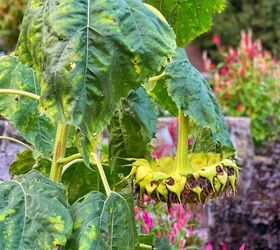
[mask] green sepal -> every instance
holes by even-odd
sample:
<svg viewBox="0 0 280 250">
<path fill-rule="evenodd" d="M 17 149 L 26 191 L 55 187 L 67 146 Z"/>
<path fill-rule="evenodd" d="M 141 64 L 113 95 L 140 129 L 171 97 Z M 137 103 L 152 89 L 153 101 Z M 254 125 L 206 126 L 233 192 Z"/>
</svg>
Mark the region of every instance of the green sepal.
<svg viewBox="0 0 280 250">
<path fill-rule="evenodd" d="M 199 202 L 201 203 L 201 194 L 203 190 L 201 187 L 197 186 L 193 188 L 192 187 L 192 191 L 197 194 Z"/>
</svg>

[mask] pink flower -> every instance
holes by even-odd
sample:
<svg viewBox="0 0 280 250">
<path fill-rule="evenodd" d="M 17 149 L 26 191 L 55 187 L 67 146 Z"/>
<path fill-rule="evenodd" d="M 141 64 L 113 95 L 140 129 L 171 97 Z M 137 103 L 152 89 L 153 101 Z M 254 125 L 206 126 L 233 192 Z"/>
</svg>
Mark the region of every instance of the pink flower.
<svg viewBox="0 0 280 250">
<path fill-rule="evenodd" d="M 218 35 L 214 35 L 212 41 L 215 45 L 219 45 L 220 43 L 220 37 Z"/>
<path fill-rule="evenodd" d="M 149 215 L 147 211 L 144 211 L 143 215 L 143 219 L 145 223 L 148 227 L 149 229 L 153 228 L 153 220 Z"/>
<path fill-rule="evenodd" d="M 213 91 L 216 95 L 219 91 L 217 87 L 213 87 Z"/>
<path fill-rule="evenodd" d="M 226 244 L 223 242 L 222 241 L 221 246 L 222 250 L 227 250 Z"/>
<path fill-rule="evenodd" d="M 225 100 L 229 100 L 230 99 L 230 95 L 229 92 L 225 92 L 223 96 Z"/>
<path fill-rule="evenodd" d="M 229 70 L 228 66 L 225 65 L 221 67 L 220 70 L 220 74 L 222 75 L 226 75 L 229 71 Z"/>
<path fill-rule="evenodd" d="M 160 230 L 158 230 L 157 233 L 157 237 L 160 238 L 161 238 L 162 234 Z"/>
<path fill-rule="evenodd" d="M 207 245 L 207 249 L 205 250 L 213 250 L 213 246 L 211 242 L 208 242 Z"/>
<path fill-rule="evenodd" d="M 140 221 L 141 220 L 140 209 L 139 207 L 135 207 L 134 210 L 135 215 L 135 219 L 136 221 Z"/>
<path fill-rule="evenodd" d="M 185 240 L 183 239 L 181 239 L 179 243 L 179 248 L 180 250 L 184 250 L 185 248 Z"/>
<path fill-rule="evenodd" d="M 236 106 L 236 110 L 240 112 L 244 111 L 243 110 L 243 106 L 244 105 L 240 104 Z"/>
<path fill-rule="evenodd" d="M 144 234 L 148 234 L 150 232 L 149 227 L 145 226 L 147 225 L 142 225 L 142 231 Z"/>
<path fill-rule="evenodd" d="M 191 237 L 193 233 L 193 227 L 189 227 L 189 236 Z"/>
<path fill-rule="evenodd" d="M 245 243 L 243 243 L 239 249 L 240 250 L 245 250 Z"/>
<path fill-rule="evenodd" d="M 150 197 L 148 195 L 144 195 L 143 200 L 144 198 L 144 202 L 149 202 L 150 201 Z M 145 210 L 145 212 L 146 212 L 146 211 Z"/>
</svg>

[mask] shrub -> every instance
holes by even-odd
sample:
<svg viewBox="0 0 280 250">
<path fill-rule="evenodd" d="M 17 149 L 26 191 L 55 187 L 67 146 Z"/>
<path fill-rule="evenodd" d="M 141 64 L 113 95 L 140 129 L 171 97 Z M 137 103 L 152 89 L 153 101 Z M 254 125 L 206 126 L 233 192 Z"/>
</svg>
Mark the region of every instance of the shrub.
<svg viewBox="0 0 280 250">
<path fill-rule="evenodd" d="M 6 51 L 6 52 L 14 48 L 16 44 L 19 34 L 20 30 L 20 26 L 24 13 L 25 8 L 26 6 L 27 0 L 0 0 L 0 51 Z"/>
<path fill-rule="evenodd" d="M 235 47 L 238 46 L 240 39 L 240 30 L 246 30 L 250 28 L 252 29 L 256 38 L 262 40 L 264 47 L 272 51 L 275 56 L 280 57 L 280 33 L 279 29 L 280 21 L 280 7 L 279 0 L 239 0 L 228 0 L 225 12 L 217 16 L 214 20 L 213 26 L 210 32 L 201 36 L 197 41 L 202 48 L 208 50 L 212 58 L 216 60 L 220 60 L 220 57 L 212 43 L 212 38 L 215 34 L 221 37 L 225 44 Z"/>
<path fill-rule="evenodd" d="M 237 49 L 230 48 L 226 50 L 220 43 L 220 39 L 216 36 L 213 40 L 216 44 L 219 52 L 223 57 L 223 62 L 215 66 L 207 56 L 204 55 L 205 69 L 213 74 L 211 80 L 213 89 L 219 100 L 223 110 L 227 115 L 234 116 L 247 116 L 251 118 L 252 123 L 251 125 L 253 137 L 257 145 L 260 145 L 263 140 L 272 140 L 279 133 L 280 125 L 280 64 L 272 57 L 271 53 L 263 48 L 260 40 L 253 41 L 251 31 L 247 32 L 242 32 L 240 44 Z"/>
<path fill-rule="evenodd" d="M 156 204 L 148 199 L 145 200 L 144 206 L 144 210 L 138 207 L 135 208 L 135 213 L 136 223 L 140 234 L 149 235 L 154 238 L 166 238 L 173 249 L 183 250 L 186 249 L 199 249 L 202 244 L 202 240 L 199 234 L 199 230 L 198 225 L 196 218 L 191 212 L 190 208 L 186 208 L 180 204 L 173 204 L 168 210 L 166 204 L 160 203 Z"/>
</svg>

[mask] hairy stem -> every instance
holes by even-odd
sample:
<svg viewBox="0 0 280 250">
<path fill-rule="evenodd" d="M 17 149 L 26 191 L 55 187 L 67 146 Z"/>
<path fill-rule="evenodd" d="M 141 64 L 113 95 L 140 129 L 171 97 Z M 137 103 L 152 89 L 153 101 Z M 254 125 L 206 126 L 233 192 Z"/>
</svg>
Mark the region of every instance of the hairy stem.
<svg viewBox="0 0 280 250">
<path fill-rule="evenodd" d="M 179 113 L 178 122 L 178 140 L 176 156 L 176 168 L 179 172 L 184 173 L 190 171 L 189 167 L 188 156 L 188 148 L 189 126 L 188 117 L 185 117 L 183 112 L 180 109 Z"/>
<path fill-rule="evenodd" d="M 91 155 L 93 158 L 93 162 L 96 163 L 97 167 L 98 170 L 103 184 L 107 195 L 108 197 L 111 193 L 112 192 L 109 184 L 105 173 L 102 165 L 96 154 L 97 153 L 92 153 Z"/>
<path fill-rule="evenodd" d="M 15 143 L 19 144 L 31 150 L 32 152 L 33 150 L 33 148 L 26 144 L 14 138 L 6 136 L 0 136 L 0 140 L 8 140 Z"/>
<path fill-rule="evenodd" d="M 55 140 L 54 151 L 51 169 L 50 176 L 50 180 L 54 181 L 55 182 L 61 182 L 62 169 L 62 165 L 58 162 L 60 159 L 65 157 L 66 148 L 68 132 L 69 126 L 64 124 L 59 123 L 57 127 L 56 139 Z"/>
<path fill-rule="evenodd" d="M 29 92 L 19 90 L 11 89 L 0 89 L 0 94 L 11 94 L 24 96 L 32 98 L 36 100 L 40 100 L 40 96 L 37 95 Z"/>
</svg>

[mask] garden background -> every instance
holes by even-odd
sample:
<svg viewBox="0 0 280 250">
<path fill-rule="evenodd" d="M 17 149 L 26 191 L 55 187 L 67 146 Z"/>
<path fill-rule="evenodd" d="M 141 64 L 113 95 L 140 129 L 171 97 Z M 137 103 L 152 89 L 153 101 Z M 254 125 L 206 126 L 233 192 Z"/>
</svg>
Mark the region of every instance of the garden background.
<svg viewBox="0 0 280 250">
<path fill-rule="evenodd" d="M 155 204 L 147 198 L 134 209 L 139 232 L 159 236 L 165 236 L 174 249 L 245 249 L 275 250 L 280 248 L 280 135 L 280 29 L 280 4 L 278 0 L 233 0 L 228 2 L 225 12 L 214 17 L 214 22 L 211 31 L 202 35 L 192 42 L 186 49 L 191 61 L 210 82 L 222 108 L 226 116 L 232 139 L 238 151 L 239 164 L 241 168 L 239 184 L 236 196 L 232 198 L 219 198 L 202 206 L 196 205 L 184 208 L 180 205 L 173 205 L 170 210 L 166 207 L 162 210 L 161 204 Z M 16 44 L 26 4 L 25 0 L 0 0 L 0 54 L 4 55 L 12 51 Z M 165 156 L 173 156 L 176 150 L 177 138 L 177 124 L 175 119 L 169 118 L 167 113 L 160 112 L 157 135 L 154 141 L 154 157 Z M 15 155 L 25 148 L 14 143 L 0 140 L 0 179 L 5 180 L 10 178 L 9 167 L 15 159 Z M 7 135 L 22 140 L 12 126 L 2 117 L 0 121 L 0 135 Z"/>
</svg>

